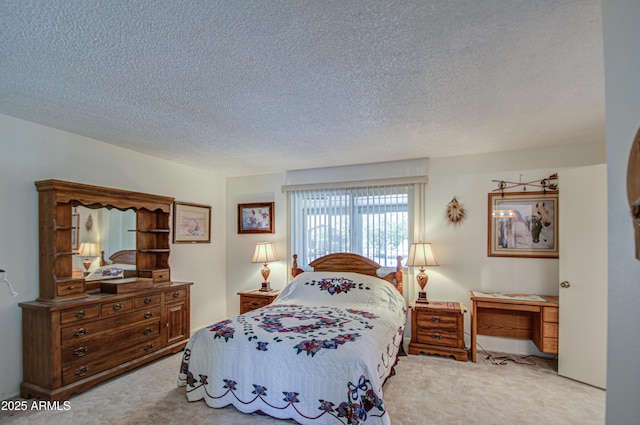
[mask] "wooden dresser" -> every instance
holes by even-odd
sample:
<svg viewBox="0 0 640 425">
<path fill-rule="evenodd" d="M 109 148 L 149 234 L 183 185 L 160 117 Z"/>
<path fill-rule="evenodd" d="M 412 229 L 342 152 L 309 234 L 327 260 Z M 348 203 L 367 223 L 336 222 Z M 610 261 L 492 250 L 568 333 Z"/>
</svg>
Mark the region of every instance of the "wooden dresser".
<svg viewBox="0 0 640 425">
<path fill-rule="evenodd" d="M 466 309 L 462 304 L 455 302 L 445 302 L 431 301 L 427 303 L 415 303 L 411 306 L 412 314 L 411 341 L 409 345 L 409 354 L 417 354 L 421 353 L 451 356 L 460 361 L 468 361 L 468 355 L 464 343 L 464 313 Z"/>
<path fill-rule="evenodd" d="M 39 301 L 20 303 L 23 310 L 23 381 L 21 385 L 21 397 L 27 398 L 36 397 L 48 400 L 67 400 L 71 394 L 81 392 L 102 381 L 165 355 L 177 352 L 184 348 L 190 331 L 189 318 L 189 296 L 191 283 L 172 282 L 169 286 L 117 295 L 97 293 L 83 299 L 56 303 Z"/>
<path fill-rule="evenodd" d="M 39 215 L 40 269 L 39 298 L 34 301 L 21 303 L 23 324 L 23 379 L 20 395 L 25 398 L 37 397 L 48 400 L 67 400 L 72 394 L 84 391 L 102 381 L 184 348 L 190 335 L 190 282 L 170 282 L 169 257 L 170 214 L 173 198 L 55 180 L 35 182 L 39 195 Z M 136 210 L 136 247 L 131 258 L 136 267 L 129 278 L 90 282 L 73 270 L 72 226 L 72 209 L 80 205 L 92 209 L 108 208 Z"/>
</svg>

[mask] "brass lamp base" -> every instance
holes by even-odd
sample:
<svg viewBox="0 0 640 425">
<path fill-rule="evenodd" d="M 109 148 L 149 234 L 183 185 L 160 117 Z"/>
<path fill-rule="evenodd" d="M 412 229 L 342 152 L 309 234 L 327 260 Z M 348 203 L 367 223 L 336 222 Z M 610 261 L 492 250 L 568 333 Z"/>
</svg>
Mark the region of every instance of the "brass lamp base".
<svg viewBox="0 0 640 425">
<path fill-rule="evenodd" d="M 425 291 L 419 291 L 418 294 L 418 298 L 415 300 L 417 304 L 418 303 L 428 304 L 428 302 L 427 295 Z"/>
<path fill-rule="evenodd" d="M 262 282 L 262 285 L 260 289 L 261 292 L 269 292 L 271 291 L 270 282 Z"/>
<path fill-rule="evenodd" d="M 265 263 L 264 262 L 262 270 L 261 268 L 261 273 L 264 279 L 261 286 L 260 291 L 264 292 L 268 292 L 271 291 L 270 282 L 267 281 L 268 278 L 270 274 L 270 270 L 267 263 Z"/>
<path fill-rule="evenodd" d="M 428 303 L 427 295 L 425 290 L 424 290 L 428 282 L 428 277 L 425 272 L 425 268 L 421 267 L 419 273 L 415 276 L 420 289 L 418 292 L 418 297 L 416 300 L 417 303 L 421 303 L 425 304 Z"/>
</svg>

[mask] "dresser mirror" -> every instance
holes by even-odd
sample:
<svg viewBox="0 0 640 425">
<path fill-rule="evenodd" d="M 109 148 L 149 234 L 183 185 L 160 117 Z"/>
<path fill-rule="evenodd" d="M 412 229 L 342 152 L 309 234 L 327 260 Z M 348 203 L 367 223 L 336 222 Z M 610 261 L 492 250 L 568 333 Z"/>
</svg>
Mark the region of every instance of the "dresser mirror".
<svg viewBox="0 0 640 425">
<path fill-rule="evenodd" d="M 136 239 L 136 213 L 134 209 L 121 210 L 108 207 L 92 208 L 79 205 L 73 208 L 73 214 L 78 217 L 73 223 L 76 228 L 72 233 L 72 239 L 76 242 L 74 248 L 77 252 L 73 259 L 73 267 L 77 276 L 81 273 L 89 280 L 96 278 L 107 278 L 112 270 L 118 269 L 133 273 L 136 268 L 135 261 Z M 93 244 L 93 256 L 84 256 L 92 249 L 87 249 L 86 244 Z M 84 262 L 88 263 L 88 268 L 85 268 Z M 112 266 L 111 270 L 105 267 Z M 101 271 L 102 275 L 98 275 Z"/>
<path fill-rule="evenodd" d="M 164 285 L 170 282 L 169 254 L 170 215 L 173 198 L 118 189 L 57 180 L 43 180 L 35 183 L 39 196 L 40 284 L 40 300 L 55 302 L 87 297 L 87 292 L 100 288 L 100 280 L 136 278 L 152 279 L 153 284 Z"/>
</svg>

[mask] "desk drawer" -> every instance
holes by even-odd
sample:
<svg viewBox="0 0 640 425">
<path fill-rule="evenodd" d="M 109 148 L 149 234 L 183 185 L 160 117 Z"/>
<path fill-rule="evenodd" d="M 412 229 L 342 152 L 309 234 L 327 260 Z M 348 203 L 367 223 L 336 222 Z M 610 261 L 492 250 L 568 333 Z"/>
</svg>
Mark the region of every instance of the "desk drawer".
<svg viewBox="0 0 640 425">
<path fill-rule="evenodd" d="M 102 317 L 117 314 L 129 311 L 133 309 L 133 299 L 125 299 L 115 302 L 105 303 L 101 305 L 101 313 Z"/>
<path fill-rule="evenodd" d="M 543 321 L 546 322 L 551 322 L 558 323 L 558 308 L 556 307 L 544 307 L 543 310 Z"/>
</svg>

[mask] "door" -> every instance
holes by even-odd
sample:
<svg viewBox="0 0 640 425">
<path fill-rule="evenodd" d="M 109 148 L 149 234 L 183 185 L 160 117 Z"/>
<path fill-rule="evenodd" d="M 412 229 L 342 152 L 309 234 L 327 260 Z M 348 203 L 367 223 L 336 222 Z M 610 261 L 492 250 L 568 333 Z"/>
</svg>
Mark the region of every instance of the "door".
<svg viewBox="0 0 640 425">
<path fill-rule="evenodd" d="M 606 164 L 597 165 L 566 170 L 559 173 L 559 277 L 560 281 L 559 296 L 559 340 L 558 373 L 563 376 L 601 388 L 606 388 L 607 310 L 607 214 Z"/>
</svg>

